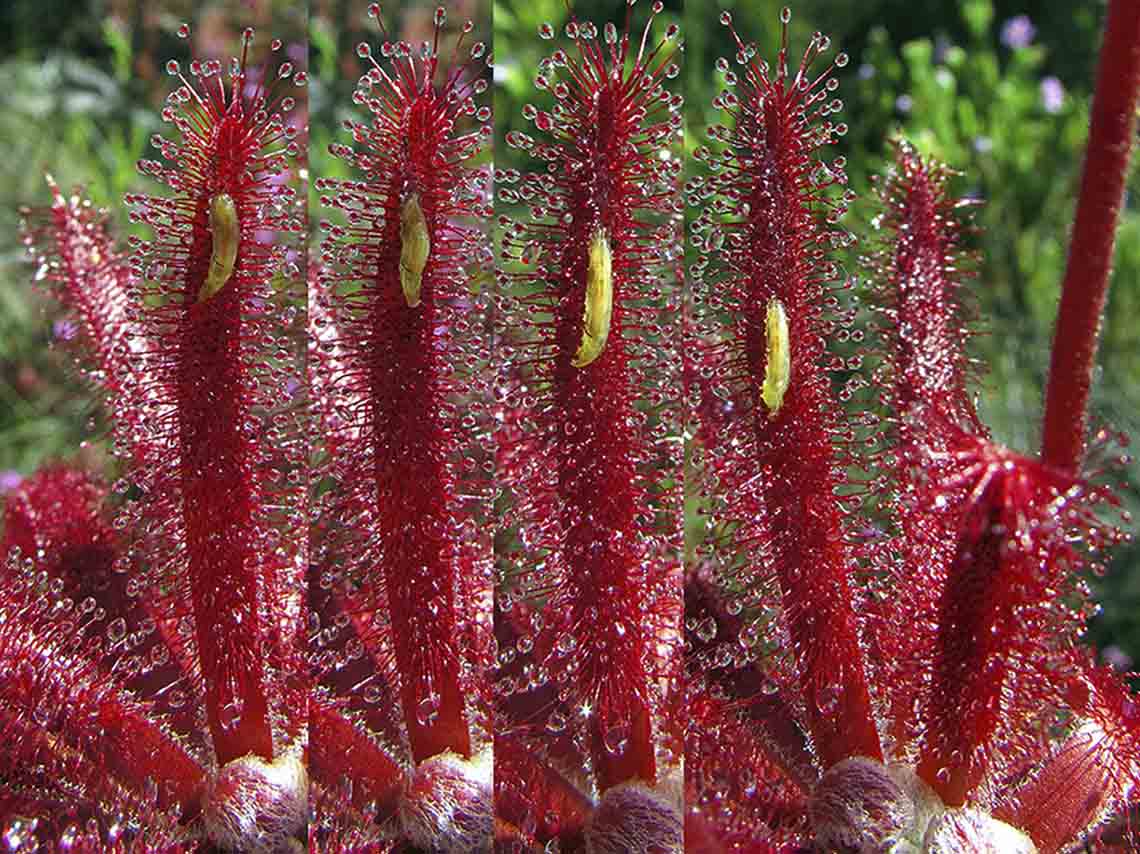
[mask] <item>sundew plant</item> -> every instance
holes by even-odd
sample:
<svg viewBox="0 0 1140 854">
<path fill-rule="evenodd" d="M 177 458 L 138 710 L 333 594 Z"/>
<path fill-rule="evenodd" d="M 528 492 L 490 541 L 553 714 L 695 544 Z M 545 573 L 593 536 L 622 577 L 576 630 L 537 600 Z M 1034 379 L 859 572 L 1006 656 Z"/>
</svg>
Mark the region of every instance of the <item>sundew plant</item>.
<svg viewBox="0 0 1140 854">
<path fill-rule="evenodd" d="M 1039 455 L 1011 451 L 997 443 L 976 414 L 971 389 L 981 366 L 969 361 L 964 345 L 982 324 L 969 295 L 978 261 L 966 247 L 975 201 L 954 196 L 952 169 L 898 141 L 892 167 L 879 182 L 875 231 L 863 258 L 874 320 L 860 325 L 838 262 L 853 238 L 841 224 L 854 195 L 847 184 L 846 158 L 828 152 L 848 131 L 834 73 L 849 63 L 817 32 L 800 54 L 788 45 L 786 8 L 781 42 L 771 50 L 747 40 L 730 11 L 719 16 L 737 50 L 716 64 L 726 86 L 713 102 L 726 116 L 695 155 L 704 167 L 687 185 L 693 219 L 693 376 L 700 389 L 694 458 L 701 469 L 710 537 L 686 576 L 687 689 L 693 717 L 686 749 L 688 850 L 1003 851 L 1127 850 L 1137 770 L 1137 708 L 1126 679 L 1097 663 L 1079 639 L 1090 608 L 1084 577 L 1101 570 L 1102 552 L 1125 536 L 1102 513 L 1116 501 L 1101 483 L 1110 440 L 1094 436 L 1090 463 L 1086 409 L 1112 244 L 1135 126 L 1139 15 L 1118 3 L 1109 10 L 1080 195 L 1055 338 Z"/>
<path fill-rule="evenodd" d="M 232 59 L 170 59 L 164 66 L 174 85 L 161 113 L 170 130 L 149 140 L 159 159 L 139 160 L 139 174 L 166 188 L 161 195 L 128 194 L 121 200 L 152 235 L 121 246 L 110 233 L 106 214 L 48 180 L 51 204 L 26 212 L 25 236 L 40 278 L 69 310 L 88 379 L 106 398 L 113 416 L 112 445 L 121 465 L 112 489 L 83 471 L 54 466 L 36 474 L 8 499 L 5 516 L 5 594 L 2 634 L 6 842 L 10 848 L 175 850 L 204 844 L 247 850 L 291 850 L 303 845 L 308 806 L 305 760 L 307 671 L 303 657 L 304 471 L 302 360 L 290 325 L 299 277 L 296 235 L 305 227 L 296 189 L 303 125 L 292 116 L 304 94 L 305 72 L 283 57 L 281 40 L 269 40 L 265 65 L 253 64 L 254 30 L 246 28 Z M 189 41 L 193 28 L 179 23 L 176 36 Z"/>
<path fill-rule="evenodd" d="M 272 2 L 147 19 L 178 50 L 156 63 L 111 13 L 102 32 L 121 84 L 165 91 L 154 115 L 138 109 L 105 155 L 138 164 L 72 187 L 78 165 L 59 155 L 19 209 L 20 286 L 46 302 L 52 353 L 20 362 L 47 334 L 3 352 L 0 391 L 20 404 L 1 426 L 36 408 L 37 366 L 65 356 L 91 399 L 89 423 L 46 438 L 35 466 L 27 429 L 0 452 L 23 468 L 0 474 L 0 849 L 11 852 L 316 852 L 566 854 L 1122 854 L 1140 847 L 1140 704 L 1124 650 L 1099 650 L 1089 637 L 1130 530 L 1127 440 L 1090 405 L 1098 387 L 1133 395 L 1125 363 L 1138 217 L 1128 191 L 1140 96 L 1140 6 L 1108 0 L 1102 14 L 1073 11 L 1074 44 L 1100 26 L 1100 48 L 1051 59 L 1033 40 L 1053 23 L 1024 14 L 997 21 L 990 0 L 962 0 L 949 32 L 891 47 L 915 32 L 887 15 L 864 36 L 850 4 L 851 55 L 789 9 L 642 0 L 407 3 L 312 3 L 309 45 L 274 37 Z M 1053 325 L 1040 402 L 1016 383 L 1017 334 L 1046 311 Z M 1033 152 L 1057 128 L 1053 182 L 1034 174 Z M 83 120 L 70 115 L 60 133 L 84 163 Z M 59 450 L 106 421 L 106 438 Z"/>
</svg>

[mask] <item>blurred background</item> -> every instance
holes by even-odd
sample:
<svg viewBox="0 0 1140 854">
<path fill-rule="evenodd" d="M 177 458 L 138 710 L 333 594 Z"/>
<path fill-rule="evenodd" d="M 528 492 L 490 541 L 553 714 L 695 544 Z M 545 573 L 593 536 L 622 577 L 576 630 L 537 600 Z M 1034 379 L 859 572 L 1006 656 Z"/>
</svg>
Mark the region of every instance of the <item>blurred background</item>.
<svg viewBox="0 0 1140 854">
<path fill-rule="evenodd" d="M 882 170 L 890 153 L 886 141 L 899 132 L 963 172 L 955 189 L 980 200 L 976 293 L 984 332 L 971 342 L 972 354 L 989 369 L 979 392 L 980 409 L 999 440 L 1021 451 L 1035 451 L 1050 338 L 1078 182 L 1104 2 L 1060 0 L 796 0 L 790 25 L 793 56 L 818 28 L 852 58 L 839 77 L 849 132 L 838 147 L 860 199 L 846 218 L 847 228 L 865 237 L 873 210 L 867 177 Z M 154 157 L 148 138 L 163 129 L 157 111 L 174 82 L 161 69 L 168 58 L 226 57 L 236 50 L 241 27 L 255 26 L 254 61 L 275 36 L 298 68 L 310 59 L 311 174 L 345 177 L 343 165 L 326 153 L 329 142 L 346 139 L 339 122 L 353 111 L 350 92 L 363 68 L 353 49 L 358 40 L 380 41 L 364 0 L 247 0 L 201 4 L 188 0 L 10 0 L 0 5 L 0 336 L 0 493 L 48 459 L 73 458 L 84 441 L 93 466 L 101 469 L 101 415 L 92 395 L 70 368 L 66 325 L 35 291 L 18 234 L 18 207 L 48 203 L 42 173 L 50 170 L 65 189 L 82 182 L 95 203 L 108 207 L 122 234 L 129 233 L 122 193 L 154 188 L 134 167 L 139 157 Z M 1140 437 L 1140 211 L 1140 169 L 1135 168 L 1120 230 L 1094 403 L 1097 424 Z M 560 32 L 567 15 L 561 0 L 462 0 L 450 3 L 445 46 L 468 17 L 476 22 L 474 37 L 490 42 L 489 15 L 494 14 L 496 140 L 513 128 L 524 129 L 523 104 L 545 102 L 533 85 L 534 68 L 556 45 L 538 38 L 538 25 L 550 21 Z M 728 8 L 742 37 L 775 54 L 782 1 L 670 0 L 659 26 L 679 19 L 686 45 L 683 67 L 688 152 L 705 143 L 704 128 L 721 120 L 710 105 L 722 85 L 713 63 L 723 54 L 735 65 L 727 31 L 716 20 Z M 1140 660 L 1140 547 L 1118 549 L 1097 592 L 1103 608 L 1091 632 L 1097 645 Z M 433 3 L 399 3 L 403 11 L 385 9 L 385 22 L 393 36 L 417 40 L 427 36 Z M 1140 467 L 1132 463 L 1108 468 L 1132 511 L 1140 510 Z M 575 3 L 580 18 L 623 22 L 625 6 L 617 0 Z M 518 151 L 499 145 L 498 167 L 527 168 Z M 175 35 L 184 20 L 192 25 L 190 44 Z M 846 261 L 848 271 L 858 271 L 858 245 Z M 312 223 L 325 216 L 311 193 Z M 634 11 L 643 20 L 645 0 Z"/>
</svg>

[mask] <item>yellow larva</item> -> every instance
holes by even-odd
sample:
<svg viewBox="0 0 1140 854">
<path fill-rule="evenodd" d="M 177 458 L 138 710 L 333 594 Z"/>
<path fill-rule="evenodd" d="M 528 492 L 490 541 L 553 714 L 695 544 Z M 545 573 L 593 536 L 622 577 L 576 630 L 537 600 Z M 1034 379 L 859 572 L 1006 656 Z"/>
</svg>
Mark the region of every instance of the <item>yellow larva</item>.
<svg viewBox="0 0 1140 854">
<path fill-rule="evenodd" d="M 594 361 L 601 355 L 608 337 L 612 315 L 613 298 L 612 277 L 612 255 L 608 237 L 600 227 L 592 236 L 588 252 L 587 277 L 582 336 L 580 344 L 572 360 L 572 366 L 585 367 Z"/>
<path fill-rule="evenodd" d="M 422 286 L 422 276 L 430 253 L 431 243 L 426 221 L 417 195 L 412 193 L 403 204 L 401 210 L 401 234 L 400 277 L 402 290 L 409 308 L 420 305 L 420 294 Z"/>
<path fill-rule="evenodd" d="M 198 293 L 198 303 L 209 300 L 223 288 L 232 275 L 234 268 L 238 249 L 240 232 L 236 209 L 233 199 L 225 193 L 214 195 L 210 202 L 209 219 L 209 228 L 212 240 L 212 253 L 207 276 Z"/>
<path fill-rule="evenodd" d="M 767 356 L 764 381 L 761 394 L 770 419 L 775 418 L 781 407 L 791 379 L 790 338 L 787 314 L 781 301 L 774 297 L 768 301 L 766 315 Z"/>
</svg>

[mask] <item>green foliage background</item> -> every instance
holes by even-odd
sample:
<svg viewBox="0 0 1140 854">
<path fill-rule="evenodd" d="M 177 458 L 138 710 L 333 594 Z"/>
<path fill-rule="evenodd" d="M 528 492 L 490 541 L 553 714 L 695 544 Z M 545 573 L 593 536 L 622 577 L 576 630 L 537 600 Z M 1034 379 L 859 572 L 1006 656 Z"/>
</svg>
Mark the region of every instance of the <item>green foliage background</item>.
<svg viewBox="0 0 1140 854">
<path fill-rule="evenodd" d="M 962 171 L 958 191 L 985 200 L 977 215 L 979 272 L 975 287 L 984 333 L 972 341 L 972 354 L 989 369 L 978 392 L 981 410 L 998 439 L 1019 450 L 1035 450 L 1051 333 L 1079 176 L 1104 3 L 1061 0 L 800 0 L 792 5 L 791 50 L 796 56 L 816 29 L 825 30 L 852 59 L 840 76 L 848 133 L 839 147 L 859 198 L 846 223 L 868 245 L 874 211 L 868 179 L 887 165 L 889 138 L 900 133 Z M 70 367 L 70 355 L 52 344 L 53 308 L 35 295 L 17 230 L 19 206 L 47 203 L 42 173 L 50 170 L 64 188 L 81 182 L 128 232 L 122 193 L 148 188 L 134 162 L 153 155 L 148 138 L 163 129 L 156 113 L 172 82 L 160 69 L 167 58 L 187 56 L 188 46 L 174 35 L 179 21 L 191 21 L 229 53 L 242 26 L 253 25 L 263 46 L 271 34 L 297 44 L 310 39 L 311 175 L 345 176 L 344 167 L 326 152 L 350 110 L 352 85 L 362 68 L 352 49 L 360 39 L 379 40 L 360 0 L 255 0 L 249 3 L 125 0 L 13 0 L 0 6 L 0 252 L 0 473 L 29 473 L 48 459 L 73 458 L 81 443 L 102 435 L 98 408 Z M 1140 217 L 1140 168 L 1135 170 L 1120 232 L 1094 405 L 1097 423 L 1140 436 Z M 478 38 L 494 42 L 496 141 L 513 128 L 526 129 L 521 107 L 546 96 L 533 88 L 534 68 L 556 45 L 537 38 L 538 25 L 547 20 L 560 30 L 566 18 L 564 0 L 462 0 L 450 4 L 449 29 L 473 17 Z M 779 43 L 779 0 L 671 0 L 661 22 L 682 21 L 688 152 L 704 142 L 704 128 L 719 121 L 710 104 L 721 85 L 714 60 L 736 53 L 717 15 L 728 8 L 741 35 L 772 55 Z M 1140 660 L 1140 548 L 1119 549 L 1098 592 L 1104 609 L 1092 632 L 1098 644 L 1118 644 Z M 384 12 L 391 31 L 412 38 L 436 3 L 404 4 Z M 574 5 L 580 17 L 598 22 L 625 19 L 621 0 L 584 0 Z M 1005 21 L 1026 14 L 1037 31 L 1030 45 L 1014 49 L 1000 40 Z M 1125 505 L 1140 509 L 1140 467 L 1132 463 L 1109 472 L 1124 483 Z M 1040 85 L 1046 77 L 1056 77 L 1066 93 L 1057 113 L 1046 110 Z M 526 168 L 516 151 L 498 145 L 496 166 Z M 88 464 L 102 468 L 100 443 L 91 441 Z M 310 192 L 311 220 L 323 218 L 316 192 Z M 858 271 L 858 246 L 845 266 Z M 633 8 L 642 20 L 647 0 Z"/>
</svg>

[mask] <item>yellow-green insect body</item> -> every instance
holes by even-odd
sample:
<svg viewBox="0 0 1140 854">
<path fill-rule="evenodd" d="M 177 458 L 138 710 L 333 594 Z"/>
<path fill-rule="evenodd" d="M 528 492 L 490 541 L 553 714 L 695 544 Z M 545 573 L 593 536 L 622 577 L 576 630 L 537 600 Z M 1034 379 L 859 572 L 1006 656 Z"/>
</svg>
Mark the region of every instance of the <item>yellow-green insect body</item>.
<svg viewBox="0 0 1140 854">
<path fill-rule="evenodd" d="M 430 237 L 423 211 L 419 203 L 418 195 L 413 192 L 401 206 L 400 232 L 401 238 L 400 271 L 401 287 L 408 306 L 415 307 L 419 305 L 422 285 L 422 277 L 431 249 Z"/>
<path fill-rule="evenodd" d="M 768 302 L 766 312 L 766 345 L 767 355 L 764 381 L 761 391 L 761 395 L 770 419 L 775 418 L 783 404 L 784 398 L 791 381 L 791 359 L 789 326 L 786 311 L 781 301 L 773 296 Z"/>
<path fill-rule="evenodd" d="M 209 300 L 223 288 L 233 274 L 240 238 L 240 226 L 234 201 L 228 194 L 220 193 L 210 199 L 209 218 L 209 226 L 212 242 L 212 253 L 207 276 L 199 291 L 197 299 L 199 303 Z"/>
<path fill-rule="evenodd" d="M 572 360 L 572 366 L 585 367 L 597 359 L 603 351 L 607 341 L 611 324 L 613 303 L 612 254 L 609 240 L 604 230 L 600 228 L 592 235 L 588 251 L 587 276 L 582 335 L 580 344 Z"/>
</svg>

